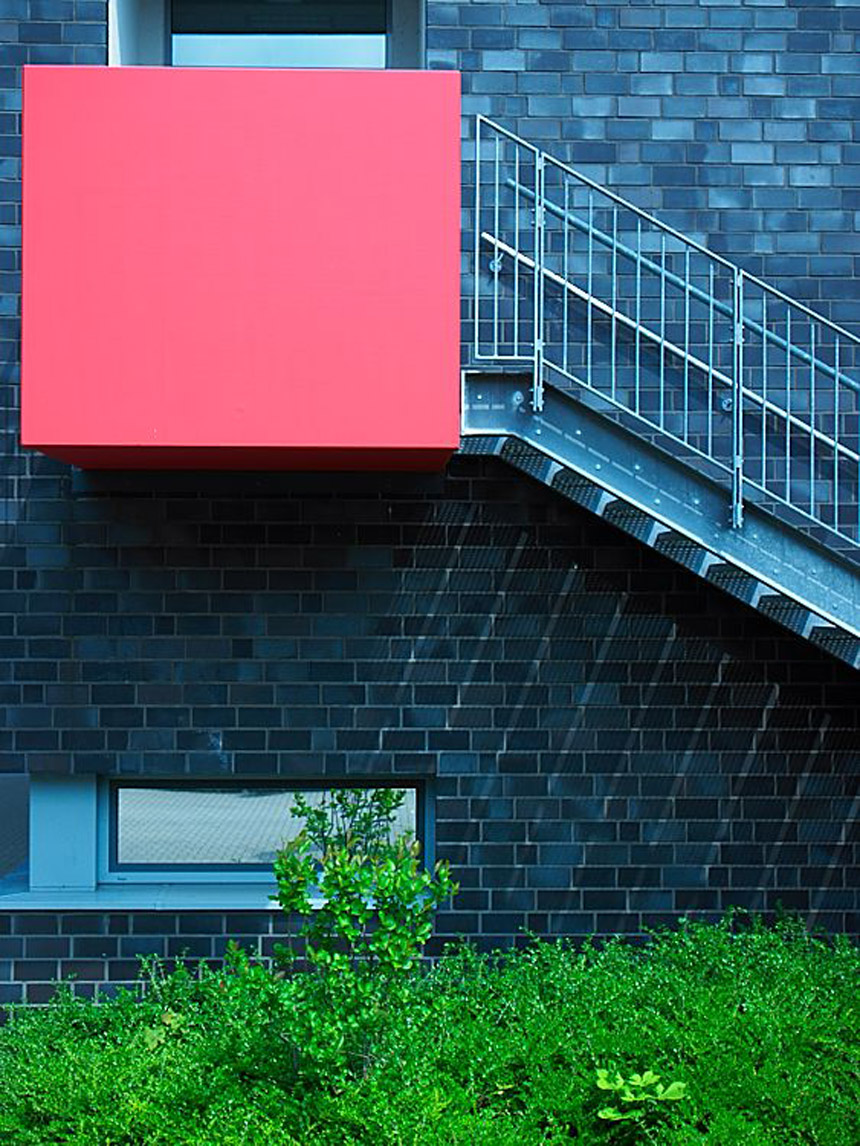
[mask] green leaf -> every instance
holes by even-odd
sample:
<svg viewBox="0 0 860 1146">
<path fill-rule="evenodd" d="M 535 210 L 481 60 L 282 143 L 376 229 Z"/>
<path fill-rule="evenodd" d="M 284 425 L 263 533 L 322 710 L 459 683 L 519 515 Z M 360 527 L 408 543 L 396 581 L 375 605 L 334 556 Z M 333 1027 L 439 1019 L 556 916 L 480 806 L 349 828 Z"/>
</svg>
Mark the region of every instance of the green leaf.
<svg viewBox="0 0 860 1146">
<path fill-rule="evenodd" d="M 597 1072 L 597 1085 L 600 1089 L 609 1090 L 619 1090 L 624 1084 L 624 1079 L 616 1072 L 614 1080 L 610 1080 L 608 1070 L 601 1068 Z"/>
<path fill-rule="evenodd" d="M 164 1043 L 165 1039 L 165 1032 L 163 1028 L 154 1028 L 148 1027 L 143 1029 L 143 1037 L 146 1048 L 151 1051 L 156 1049 Z"/>
<path fill-rule="evenodd" d="M 686 1091 L 686 1083 L 679 1081 L 673 1082 L 659 1094 L 659 1099 L 667 1101 L 676 1101 L 685 1097 Z"/>
<path fill-rule="evenodd" d="M 598 1112 L 598 1117 L 604 1120 L 611 1121 L 627 1121 L 636 1120 L 638 1115 L 630 1113 L 624 1113 L 614 1108 L 601 1108 Z"/>
</svg>

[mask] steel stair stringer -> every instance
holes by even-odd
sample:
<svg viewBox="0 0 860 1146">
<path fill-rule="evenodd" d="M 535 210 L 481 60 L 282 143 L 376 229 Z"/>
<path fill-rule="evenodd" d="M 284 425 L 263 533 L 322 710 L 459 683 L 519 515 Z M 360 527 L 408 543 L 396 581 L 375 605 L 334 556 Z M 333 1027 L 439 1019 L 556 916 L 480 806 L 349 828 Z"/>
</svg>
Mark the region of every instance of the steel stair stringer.
<svg viewBox="0 0 860 1146">
<path fill-rule="evenodd" d="M 732 528 L 724 487 L 601 414 L 571 394 L 547 385 L 542 410 L 536 414 L 527 399 L 530 376 L 510 372 L 489 374 L 466 371 L 463 380 L 463 426 L 461 453 L 494 455 L 580 505 L 855 669 L 860 669 L 860 570 L 837 553 L 755 505 L 749 505 L 743 530 Z"/>
</svg>

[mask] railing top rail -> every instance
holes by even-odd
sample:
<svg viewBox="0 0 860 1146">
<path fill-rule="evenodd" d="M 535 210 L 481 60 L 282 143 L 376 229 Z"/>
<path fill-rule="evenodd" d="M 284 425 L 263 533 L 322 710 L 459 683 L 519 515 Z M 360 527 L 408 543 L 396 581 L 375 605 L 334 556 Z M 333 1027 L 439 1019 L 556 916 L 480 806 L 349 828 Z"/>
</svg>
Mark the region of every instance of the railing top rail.
<svg viewBox="0 0 860 1146">
<path fill-rule="evenodd" d="M 536 155 L 541 153 L 541 149 L 518 136 L 482 114 L 478 114 L 475 119 L 479 124 L 484 123 L 493 130 L 506 137 L 514 143 L 527 149 Z"/>
<path fill-rule="evenodd" d="M 652 215 L 616 194 L 569 165 L 530 144 L 487 117 L 479 114 L 476 119 L 494 130 L 499 132 L 515 143 L 525 147 L 533 152 L 542 154 L 545 162 L 571 175 L 602 195 L 640 217 L 664 232 L 673 236 L 683 243 L 692 247 L 729 269 L 734 270 L 734 264 L 661 221 Z"/>
<path fill-rule="evenodd" d="M 736 269 L 733 263 L 640 208 L 568 165 L 547 154 L 544 161 L 549 165 L 554 166 L 571 175 L 590 188 L 601 193 L 601 195 L 646 221 L 664 233 L 670 235 L 687 247 L 694 249 L 713 261 L 732 271 Z"/>
<path fill-rule="evenodd" d="M 757 287 L 764 290 L 804 313 L 810 318 L 823 325 L 828 327 L 838 335 L 860 345 L 860 336 L 833 322 L 804 304 L 789 296 L 772 285 L 742 270 L 743 277 L 747 283 L 752 283 Z"/>
<path fill-rule="evenodd" d="M 687 247 L 695 250 L 732 273 L 738 272 L 746 282 L 770 293 L 828 328 L 840 337 L 860 345 L 860 337 L 784 293 L 765 281 L 739 267 L 733 263 L 593 180 L 576 169 L 543 151 L 487 117 L 479 114 L 475 121 L 485 124 L 517 145 L 525 148 L 536 156 L 541 155 L 544 162 L 572 176 L 611 201 L 636 215 L 664 233 L 670 235 Z"/>
</svg>

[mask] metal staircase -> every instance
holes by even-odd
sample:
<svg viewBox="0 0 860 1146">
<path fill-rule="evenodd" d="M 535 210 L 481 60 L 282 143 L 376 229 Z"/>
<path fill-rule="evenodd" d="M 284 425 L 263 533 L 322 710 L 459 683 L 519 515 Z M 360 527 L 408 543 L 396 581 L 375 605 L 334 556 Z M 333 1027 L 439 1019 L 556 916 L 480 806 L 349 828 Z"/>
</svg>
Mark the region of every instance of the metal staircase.
<svg viewBox="0 0 860 1146">
<path fill-rule="evenodd" d="M 463 376 L 463 452 L 496 454 L 854 667 L 860 669 L 860 339 L 483 117 L 476 123 L 472 363 Z"/>
</svg>

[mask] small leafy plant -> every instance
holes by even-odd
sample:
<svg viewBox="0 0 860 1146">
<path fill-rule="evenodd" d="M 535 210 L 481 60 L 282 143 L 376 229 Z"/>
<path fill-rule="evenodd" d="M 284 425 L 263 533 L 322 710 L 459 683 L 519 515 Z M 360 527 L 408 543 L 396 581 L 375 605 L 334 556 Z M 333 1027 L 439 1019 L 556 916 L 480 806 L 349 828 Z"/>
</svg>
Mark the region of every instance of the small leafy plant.
<svg viewBox="0 0 860 1146">
<path fill-rule="evenodd" d="M 648 1070 L 641 1074 L 635 1072 L 626 1078 L 617 1072 L 612 1074 L 607 1070 L 602 1068 L 597 1070 L 597 1088 L 614 1093 L 617 1105 L 601 1107 L 597 1113 L 600 1120 L 616 1123 L 629 1123 L 647 1133 L 665 1114 L 665 1104 L 682 1100 L 686 1092 L 686 1084 L 676 1080 L 665 1087 L 660 1081 L 660 1075 Z"/>
<path fill-rule="evenodd" d="M 295 985 L 295 1007 L 292 1036 L 297 1065 L 305 1076 L 337 1086 L 368 1068 L 369 1048 L 375 1033 L 397 1007 L 408 972 L 413 970 L 431 933 L 434 909 L 458 890 L 445 862 L 428 871 L 421 864 L 419 843 L 406 834 L 393 837 L 394 820 L 406 794 L 395 789 L 346 789 L 326 793 L 315 807 L 299 795 L 293 813 L 305 822 L 303 830 L 276 855 L 274 870 L 278 888 L 275 898 L 290 919 L 300 917 L 296 936 L 304 940 L 304 956 L 316 976 L 301 976 Z M 296 957 L 292 946 L 277 945 L 275 955 L 281 966 L 290 966 Z"/>
<path fill-rule="evenodd" d="M 182 1026 L 182 1016 L 171 1010 L 167 1010 L 161 1016 L 159 1024 L 142 1028 L 142 1035 L 144 1043 L 147 1049 L 152 1051 L 165 1044 L 168 1034 L 176 1033 Z"/>
<path fill-rule="evenodd" d="M 295 799 L 294 814 L 304 821 L 304 829 L 277 854 L 273 867 L 279 891 L 274 897 L 287 915 L 304 918 L 297 934 L 304 938 L 306 959 L 316 969 L 351 970 L 377 969 L 394 974 L 412 969 L 431 933 L 433 913 L 442 902 L 457 893 L 447 863 L 439 862 L 431 872 L 421 865 L 419 843 L 406 834 L 392 838 L 392 826 L 406 793 L 396 789 L 344 789 L 325 793 L 319 805 L 313 807 L 300 795 Z M 295 953 L 281 944 L 276 951 L 281 962 L 289 963 Z"/>
</svg>

